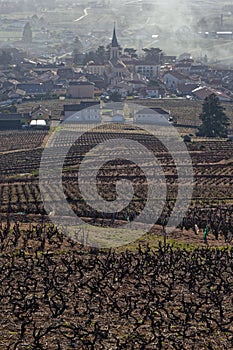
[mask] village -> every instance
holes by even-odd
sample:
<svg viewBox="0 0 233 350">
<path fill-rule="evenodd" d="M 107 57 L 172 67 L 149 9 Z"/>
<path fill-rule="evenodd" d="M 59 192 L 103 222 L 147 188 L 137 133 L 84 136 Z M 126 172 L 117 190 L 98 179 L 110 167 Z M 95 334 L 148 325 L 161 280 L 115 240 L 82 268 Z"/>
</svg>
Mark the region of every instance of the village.
<svg viewBox="0 0 233 350">
<path fill-rule="evenodd" d="M 0 96 L 1 100 L 0 129 L 16 129 L 28 127 L 41 128 L 49 128 L 53 117 L 53 111 L 43 108 L 43 101 L 52 100 L 64 101 L 60 119 L 62 121 L 74 113 L 91 106 L 95 106 L 93 113 L 87 112 L 87 116 L 83 115 L 82 121 L 96 122 L 100 120 L 100 113 L 96 109 L 109 101 L 118 102 L 122 101 L 139 102 L 168 99 L 178 99 L 203 101 L 208 96 L 214 93 L 222 102 L 231 104 L 233 97 L 233 70 L 220 67 L 213 67 L 207 63 L 196 62 L 189 53 L 182 53 L 177 57 L 173 55 L 166 55 L 160 48 L 152 48 L 144 49 L 144 55 L 139 58 L 134 48 L 127 48 L 123 50 L 118 40 L 116 28 L 114 24 L 111 42 L 107 48 L 100 46 L 96 51 L 86 54 L 85 63 L 81 65 L 77 61 L 77 53 L 74 49 L 73 55 L 62 62 L 50 62 L 38 59 L 34 60 L 20 56 L 19 50 L 2 51 L 2 55 L 11 56 L 11 65 L 1 65 L 0 74 Z M 34 103 L 34 107 L 30 111 L 17 113 L 20 105 L 30 101 Z M 169 116 L 169 111 L 160 109 L 163 115 Z M 72 99 L 73 103 L 69 103 Z"/>
</svg>

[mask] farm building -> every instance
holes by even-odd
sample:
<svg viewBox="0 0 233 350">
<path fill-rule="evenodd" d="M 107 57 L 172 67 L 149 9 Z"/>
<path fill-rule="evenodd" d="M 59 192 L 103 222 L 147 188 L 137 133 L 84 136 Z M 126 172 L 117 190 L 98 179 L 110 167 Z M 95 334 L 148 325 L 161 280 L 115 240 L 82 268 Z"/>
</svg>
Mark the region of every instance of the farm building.
<svg viewBox="0 0 233 350">
<path fill-rule="evenodd" d="M 30 113 L 31 119 L 35 120 L 36 119 L 50 120 L 51 118 L 51 111 L 50 111 L 42 106 L 40 105 L 32 109 L 32 111 Z"/>
<path fill-rule="evenodd" d="M 69 121 L 78 122 L 99 122 L 101 121 L 100 110 L 100 101 L 84 102 L 83 101 L 79 103 L 81 104 L 76 104 L 64 105 L 62 114 L 63 116 L 62 120 L 67 120 L 68 117 Z M 72 119 L 70 118 L 72 115 Z"/>
<path fill-rule="evenodd" d="M 136 123 L 149 124 L 168 125 L 169 112 L 161 108 L 144 108 L 135 113 L 134 118 L 134 122 Z"/>
<path fill-rule="evenodd" d="M 50 128 L 51 116 L 51 111 L 50 111 L 42 106 L 40 105 L 38 105 L 38 106 L 32 109 L 30 113 L 30 122 L 28 125 L 28 127 L 32 128 L 43 129 L 48 129 Z"/>
</svg>

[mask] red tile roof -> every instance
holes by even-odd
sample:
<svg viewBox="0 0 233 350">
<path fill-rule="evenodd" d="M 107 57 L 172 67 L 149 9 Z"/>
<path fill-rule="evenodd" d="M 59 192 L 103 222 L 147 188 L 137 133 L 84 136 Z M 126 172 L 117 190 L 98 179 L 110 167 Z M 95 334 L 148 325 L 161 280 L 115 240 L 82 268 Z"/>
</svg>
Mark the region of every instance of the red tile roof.
<svg viewBox="0 0 233 350">
<path fill-rule="evenodd" d="M 225 99 L 230 101 L 232 98 L 229 96 L 225 94 L 220 91 L 213 89 L 209 87 L 203 86 L 205 87 L 200 87 L 193 90 L 192 93 L 193 95 L 202 100 L 203 100 L 207 97 L 214 93 L 217 96 L 221 99 Z"/>
</svg>

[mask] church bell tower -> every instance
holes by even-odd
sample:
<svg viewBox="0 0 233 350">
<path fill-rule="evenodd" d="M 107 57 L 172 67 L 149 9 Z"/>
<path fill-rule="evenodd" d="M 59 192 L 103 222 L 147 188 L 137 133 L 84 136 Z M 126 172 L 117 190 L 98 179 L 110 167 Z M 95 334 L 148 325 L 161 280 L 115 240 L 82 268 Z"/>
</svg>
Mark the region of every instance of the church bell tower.
<svg viewBox="0 0 233 350">
<path fill-rule="evenodd" d="M 110 54 L 110 60 L 118 60 L 119 58 L 119 45 L 117 39 L 115 25 L 114 23 L 113 35 L 112 38 Z"/>
</svg>

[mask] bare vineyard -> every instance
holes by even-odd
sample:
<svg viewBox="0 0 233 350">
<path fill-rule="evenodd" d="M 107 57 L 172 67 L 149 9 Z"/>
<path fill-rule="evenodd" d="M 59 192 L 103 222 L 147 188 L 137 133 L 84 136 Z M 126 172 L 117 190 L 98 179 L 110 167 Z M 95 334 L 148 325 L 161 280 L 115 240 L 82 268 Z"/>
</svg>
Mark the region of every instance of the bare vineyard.
<svg viewBox="0 0 233 350">
<path fill-rule="evenodd" d="M 178 228 L 180 236 L 190 234 L 189 244 L 195 236 L 195 223 L 202 230 L 209 224 L 211 236 L 216 244 L 228 246 L 220 249 L 195 247 L 190 250 L 178 249 L 160 242 L 154 249 L 142 239 L 140 244 L 135 243 L 133 251 L 126 250 L 106 251 L 79 245 L 51 224 L 41 199 L 38 176 L 43 147 L 47 135 L 42 133 L 15 133 L 2 141 L 0 160 L 1 179 L 0 188 L 0 254 L 1 260 L 0 271 L 0 350 L 37 350 L 104 349 L 120 350 L 169 349 L 203 350 L 233 349 L 233 318 L 232 311 L 233 275 L 232 266 L 233 251 L 231 247 L 233 240 L 233 179 L 232 142 L 203 140 L 187 144 L 194 168 L 194 189 L 190 207 Z M 177 195 L 178 179 L 176 167 L 168 151 L 160 142 L 148 135 L 113 129 L 105 133 L 98 132 L 86 134 L 72 146 L 66 157 L 63 169 L 63 187 L 67 200 L 78 216 L 95 226 L 118 227 L 124 224 L 127 216 L 131 220 L 144 209 L 147 186 L 145 175 L 136 165 L 120 159 L 109 162 L 99 170 L 97 182 L 100 194 L 107 200 L 115 199 L 116 194 L 115 183 L 125 177 L 133 183 L 135 195 L 129 206 L 115 215 L 95 211 L 83 201 L 78 184 L 79 165 L 85 155 L 93 146 L 110 138 L 131 137 L 153 150 L 165 174 L 167 186 L 167 200 L 161 215 L 156 223 L 156 229 L 161 232 L 174 207 Z M 47 158 L 47 165 L 51 167 L 62 157 L 62 149 L 74 139 L 70 133 L 70 139 L 61 137 L 56 145 L 56 153 Z M 56 184 L 51 176 L 47 183 L 47 190 L 58 196 Z M 150 170 L 152 166 L 143 152 L 137 155 Z M 117 149 L 106 151 L 113 158 L 117 158 Z M 154 222 L 153 213 L 148 213 L 148 221 Z M 90 161 L 90 173 L 93 166 Z M 182 160 L 182 150 L 179 154 Z M 82 237 L 82 231 L 77 233 Z"/>
<path fill-rule="evenodd" d="M 92 147 L 109 139 L 120 138 L 132 138 L 149 148 L 153 151 L 165 174 L 167 185 L 167 202 L 162 214 L 157 223 L 166 222 L 173 208 L 177 194 L 178 179 L 176 167 L 171 156 L 162 144 L 151 136 L 112 128 L 106 132 L 95 132 L 84 134 L 70 149 L 65 159 L 63 175 L 63 186 L 68 201 L 78 216 L 92 220 L 92 223 L 97 224 L 102 220 L 109 224 L 114 225 L 123 220 L 128 216 L 132 219 L 143 209 L 147 187 L 145 176 L 136 165 L 128 163 L 119 159 L 109 163 L 99 171 L 98 177 L 99 189 L 104 198 L 111 200 L 115 198 L 115 185 L 119 178 L 126 178 L 133 182 L 135 190 L 135 196 L 130 207 L 116 215 L 112 216 L 97 212 L 86 205 L 81 195 L 77 181 L 78 177 L 79 165 L 85 155 Z M 194 186 L 191 207 L 184 220 L 189 223 L 189 229 L 196 223 L 201 227 L 209 223 L 215 227 L 217 224 L 212 223 L 212 216 L 216 222 L 221 221 L 221 226 L 218 226 L 220 235 L 225 232 L 224 226 L 232 228 L 232 214 L 233 198 L 232 189 L 233 179 L 232 142 L 206 140 L 201 142 L 194 142 L 187 145 L 193 163 L 194 177 Z M 28 222 L 40 222 L 46 220 L 46 216 L 40 194 L 38 179 L 38 174 L 43 148 L 35 147 L 46 135 L 36 132 L 23 137 L 27 140 L 34 140 L 34 148 L 15 152 L 7 152 L 0 154 L 0 167 L 2 178 L 0 186 L 1 215 L 4 220 Z M 59 160 L 62 154 L 63 147 L 72 142 L 73 138 L 72 131 L 63 138 L 61 136 L 55 145 L 56 153 L 47 158 L 47 163 L 50 168 Z M 136 154 L 138 159 L 142 159 L 145 165 L 149 170 L 153 166 L 143 153 L 139 154 L 137 150 L 130 150 Z M 51 177 L 47 184 L 48 190 L 56 195 L 57 187 Z M 110 156 L 117 159 L 117 149 L 113 150 L 104 150 Z M 15 133 L 16 144 L 21 145 L 23 135 Z M 153 223 L 153 214 L 148 213 L 149 218 Z M 184 186 L 189 186 L 188 181 Z M 90 162 L 90 174 L 92 167 Z M 182 152 L 179 157 L 182 159 Z M 212 215 L 213 211 L 217 215 Z"/>
<path fill-rule="evenodd" d="M 0 229 L 1 267 L 1 283 L 0 287 L 1 305 L 0 349 L 7 349 L 112 349 L 230 349 L 233 345 L 232 308 L 233 283 L 232 278 L 232 251 L 199 249 L 189 252 L 169 247 L 152 250 L 147 246 L 143 248 L 140 245 L 135 253 L 129 252 L 117 253 L 113 251 L 101 252 L 95 249 L 87 250 L 76 245 L 51 226 L 45 231 L 39 226 L 25 232 L 21 231 L 17 225 L 10 231 L 7 226 Z"/>
<path fill-rule="evenodd" d="M 36 148 L 41 147 L 44 140 L 48 133 L 49 132 L 43 131 L 29 131 L 31 132 L 25 131 L 6 131 L 2 132 L 1 130 L 0 135 L 0 152 L 17 150 L 28 149 L 32 149 Z"/>
</svg>

